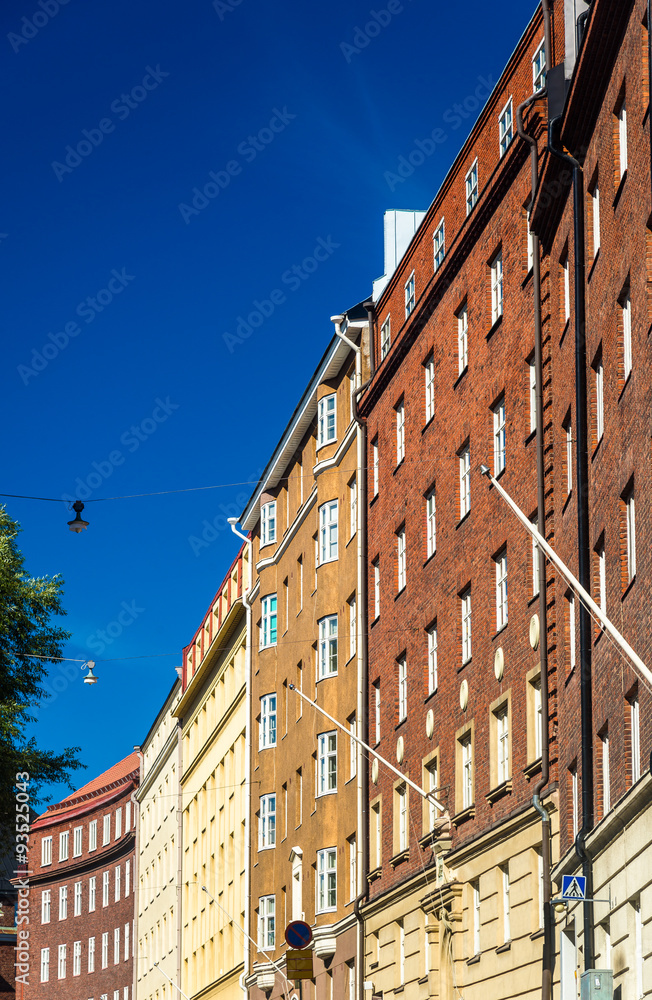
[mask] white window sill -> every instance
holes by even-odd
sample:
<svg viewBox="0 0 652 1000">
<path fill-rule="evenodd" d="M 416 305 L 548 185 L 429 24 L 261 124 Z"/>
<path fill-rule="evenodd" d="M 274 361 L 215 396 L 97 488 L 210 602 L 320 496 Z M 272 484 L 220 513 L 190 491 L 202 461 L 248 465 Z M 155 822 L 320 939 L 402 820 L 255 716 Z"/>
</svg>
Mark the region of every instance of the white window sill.
<svg viewBox="0 0 652 1000">
<path fill-rule="evenodd" d="M 330 790 L 318 793 L 315 798 L 318 799 L 337 794 L 337 789 L 330 789 Z"/>
<path fill-rule="evenodd" d="M 337 443 L 337 437 L 333 437 L 332 439 L 324 441 L 316 445 L 316 452 L 329 445 Z"/>
<path fill-rule="evenodd" d="M 325 680 L 338 676 L 338 671 L 336 671 L 332 673 L 328 673 L 318 677 L 316 682 L 319 683 Z"/>
</svg>

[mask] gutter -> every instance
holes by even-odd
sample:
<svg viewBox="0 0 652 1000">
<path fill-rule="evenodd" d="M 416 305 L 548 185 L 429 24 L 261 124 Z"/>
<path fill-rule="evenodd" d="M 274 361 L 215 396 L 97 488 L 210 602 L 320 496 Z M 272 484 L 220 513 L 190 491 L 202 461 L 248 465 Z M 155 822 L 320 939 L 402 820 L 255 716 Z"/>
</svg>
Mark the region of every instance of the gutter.
<svg viewBox="0 0 652 1000">
<path fill-rule="evenodd" d="M 134 846 L 134 869 L 131 875 L 132 885 L 135 877 L 137 888 L 133 891 L 134 907 L 134 915 L 132 931 L 132 946 L 134 957 L 132 961 L 132 997 L 137 997 L 138 963 L 138 911 L 140 894 L 138 890 L 139 883 L 135 873 L 139 870 L 140 822 L 140 804 L 137 797 L 138 787 L 131 794 L 130 798 L 133 805 L 135 831 Z M 144 755 L 140 746 L 134 746 L 134 750 L 139 756 L 139 785 L 143 778 L 144 766 Z"/>
</svg>

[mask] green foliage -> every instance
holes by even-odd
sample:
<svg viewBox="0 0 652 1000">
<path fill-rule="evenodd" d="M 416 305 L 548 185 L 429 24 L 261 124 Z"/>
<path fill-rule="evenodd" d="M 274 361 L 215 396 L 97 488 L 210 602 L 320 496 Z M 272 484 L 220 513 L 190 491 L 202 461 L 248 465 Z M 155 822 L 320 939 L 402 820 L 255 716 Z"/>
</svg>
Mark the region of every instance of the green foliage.
<svg viewBox="0 0 652 1000">
<path fill-rule="evenodd" d="M 63 645 L 70 637 L 70 633 L 50 623 L 53 617 L 66 615 L 61 603 L 63 581 L 59 576 L 30 578 L 24 567 L 24 558 L 16 542 L 20 526 L 0 506 L 0 839 L 6 841 L 14 825 L 14 798 L 12 790 L 17 772 L 28 772 L 30 776 L 30 797 L 32 805 L 40 803 L 39 790 L 46 783 L 66 782 L 72 790 L 69 772 L 84 766 L 76 758 L 79 747 L 66 748 L 60 755 L 38 748 L 35 738 L 28 739 L 25 730 L 34 717 L 30 712 L 46 695 L 42 683 L 47 674 L 47 661 L 62 656 Z"/>
</svg>

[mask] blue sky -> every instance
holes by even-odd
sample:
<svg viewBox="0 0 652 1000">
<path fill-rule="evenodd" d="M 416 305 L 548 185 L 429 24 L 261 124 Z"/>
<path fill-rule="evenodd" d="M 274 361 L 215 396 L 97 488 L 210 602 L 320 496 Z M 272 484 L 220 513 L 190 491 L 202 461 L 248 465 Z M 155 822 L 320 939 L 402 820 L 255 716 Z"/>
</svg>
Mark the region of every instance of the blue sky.
<svg viewBox="0 0 652 1000">
<path fill-rule="evenodd" d="M 65 580 L 66 626 L 73 634 L 65 655 L 97 661 L 98 685 L 84 686 L 79 666 L 50 667 L 51 697 L 38 712 L 37 739 L 49 749 L 78 744 L 88 770 L 74 780 L 79 786 L 140 744 L 173 682 L 183 646 L 190 640 L 239 546 L 224 517 L 240 511 L 333 332 L 329 317 L 370 295 L 372 279 L 382 274 L 382 214 L 389 208 L 427 209 L 473 122 L 454 113 L 483 81 L 496 81 L 535 6 L 507 0 L 497 9 L 478 0 L 456 5 L 413 0 L 311 4 L 249 0 L 142 0 L 89 5 L 77 0 L 9 0 L 0 11 L 1 24 L 5 199 L 0 222 L 3 287 L 2 331 L 3 493 L 53 497 L 110 497 L 229 484 L 225 488 L 86 504 L 87 533 L 70 534 L 68 504 L 7 499 L 8 510 L 24 527 L 19 540 L 32 575 L 61 573 Z M 391 180 L 400 160 L 436 128 L 448 136 L 405 181 Z M 257 328 L 241 325 L 259 302 L 268 314 Z M 302 266 L 318 245 L 323 262 Z M 204 521 L 217 525 L 203 543 Z"/>
</svg>

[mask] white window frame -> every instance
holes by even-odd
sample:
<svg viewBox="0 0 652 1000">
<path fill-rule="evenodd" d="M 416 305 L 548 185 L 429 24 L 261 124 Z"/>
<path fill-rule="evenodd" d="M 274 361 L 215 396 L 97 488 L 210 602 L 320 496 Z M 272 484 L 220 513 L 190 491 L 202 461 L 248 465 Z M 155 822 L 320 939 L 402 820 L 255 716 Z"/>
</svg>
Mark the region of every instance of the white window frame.
<svg viewBox="0 0 652 1000">
<path fill-rule="evenodd" d="M 373 497 L 377 496 L 379 491 L 379 454 L 378 437 L 372 443 L 372 454 L 373 476 Z"/>
<path fill-rule="evenodd" d="M 122 807 L 118 807 L 115 812 L 114 835 L 114 839 L 117 840 L 122 836 Z"/>
<path fill-rule="evenodd" d="M 380 573 L 379 560 L 378 558 L 373 562 L 374 576 L 374 620 L 378 619 L 380 612 Z"/>
<path fill-rule="evenodd" d="M 130 860 L 126 860 L 125 865 L 125 888 L 124 895 L 125 897 L 129 896 L 130 892 L 131 868 L 131 864 Z"/>
<path fill-rule="evenodd" d="M 124 926 L 124 961 L 128 961 L 129 957 L 130 931 L 130 924 L 128 921 Z M 125 997 L 128 992 L 128 988 L 125 987 Z"/>
<path fill-rule="evenodd" d="M 114 901 L 117 902 L 120 900 L 121 894 L 121 868 L 119 865 L 115 867 L 114 876 Z"/>
<path fill-rule="evenodd" d="M 266 503 L 261 506 L 261 534 L 260 547 L 262 548 L 272 543 L 276 542 L 276 499 Z"/>
<path fill-rule="evenodd" d="M 97 820 L 95 819 L 90 822 L 88 827 L 89 835 L 88 851 L 91 852 L 97 850 Z"/>
<path fill-rule="evenodd" d="M 103 932 L 102 935 L 101 962 L 101 968 L 104 969 L 108 967 L 108 941 L 109 937 L 108 932 Z"/>
<path fill-rule="evenodd" d="M 259 827 L 258 850 L 265 850 L 276 846 L 276 793 L 272 793 L 260 796 L 259 807 Z"/>
<path fill-rule="evenodd" d="M 357 772 L 357 744 L 353 738 L 350 738 L 349 741 L 349 780 L 355 777 Z M 348 718 L 349 727 L 349 731 L 352 737 L 357 737 L 357 729 L 355 713 L 354 713 Z"/>
<path fill-rule="evenodd" d="M 511 95 L 499 115 L 499 155 L 501 159 L 506 153 L 513 139 L 513 101 Z"/>
<path fill-rule="evenodd" d="M 317 852 L 316 903 L 316 912 L 320 913 L 336 911 L 337 906 L 337 848 L 323 849 Z"/>
<path fill-rule="evenodd" d="M 316 797 L 337 793 L 337 758 L 338 754 L 337 747 L 337 730 L 319 734 L 317 738 L 317 766 Z"/>
<path fill-rule="evenodd" d="M 435 408 L 434 378 L 435 372 L 434 353 L 427 358 L 424 367 L 425 412 L 425 424 L 429 423 L 434 416 Z"/>
<path fill-rule="evenodd" d="M 387 355 L 391 346 L 391 318 L 389 314 L 381 326 L 380 337 L 380 357 L 382 361 Z"/>
<path fill-rule="evenodd" d="M 534 236 L 531 230 L 530 224 L 531 216 L 531 210 L 529 207 L 526 211 L 527 248 L 527 274 L 529 275 L 534 266 Z"/>
<path fill-rule="evenodd" d="M 59 886 L 59 921 L 67 920 L 68 885 Z"/>
<path fill-rule="evenodd" d="M 397 545 L 397 592 L 401 592 L 406 586 L 407 561 L 406 542 L 406 534 L 405 525 L 396 533 Z"/>
<path fill-rule="evenodd" d="M 568 323 L 570 319 L 570 281 L 569 258 L 568 250 L 567 252 L 566 250 L 564 258 L 561 262 L 561 266 L 563 271 L 564 312 L 564 322 Z"/>
<path fill-rule="evenodd" d="M 566 438 L 566 482 L 567 496 L 571 494 L 573 485 L 573 474 L 572 423 L 570 416 L 564 427 Z"/>
<path fill-rule="evenodd" d="M 356 837 L 354 833 L 348 840 L 349 852 L 349 901 L 355 900 L 357 894 L 357 850 Z"/>
<path fill-rule="evenodd" d="M 541 40 L 532 58 L 532 67 L 533 93 L 536 93 L 545 86 L 546 76 L 545 38 Z"/>
<path fill-rule="evenodd" d="M 602 358 L 600 358 L 596 365 L 595 372 L 596 410 L 596 438 L 598 442 L 602 439 L 604 432 L 604 371 Z"/>
<path fill-rule="evenodd" d="M 275 895 L 267 895 L 259 898 L 258 921 L 258 947 L 259 951 L 264 951 L 275 948 Z"/>
<path fill-rule="evenodd" d="M 496 722 L 496 742 L 497 764 L 497 777 L 498 785 L 502 784 L 508 780 L 510 776 L 509 731 L 509 708 L 507 702 L 494 713 Z"/>
<path fill-rule="evenodd" d="M 89 879 L 89 895 L 88 912 L 95 912 L 96 906 L 96 876 L 91 876 Z"/>
<path fill-rule="evenodd" d="M 571 779 L 572 807 L 573 839 L 575 839 L 579 831 L 579 780 L 577 766 L 575 765 L 570 769 Z"/>
<path fill-rule="evenodd" d="M 528 363 L 529 387 L 530 419 L 530 433 L 535 432 L 537 423 L 536 418 L 536 366 L 534 356 Z"/>
<path fill-rule="evenodd" d="M 79 976 L 81 973 L 81 940 L 73 942 L 73 976 Z"/>
<path fill-rule="evenodd" d="M 506 945 L 511 939 L 511 920 L 510 885 L 509 868 L 506 866 L 501 869 L 502 875 L 502 889 L 503 911 L 503 940 Z"/>
<path fill-rule="evenodd" d="M 533 693 L 534 734 L 534 759 L 538 760 L 542 755 L 543 724 L 541 678 L 540 676 L 532 683 Z"/>
<path fill-rule="evenodd" d="M 428 680 L 428 695 L 436 693 L 438 685 L 438 670 L 437 651 L 438 647 L 437 628 L 436 622 L 427 631 Z"/>
<path fill-rule="evenodd" d="M 399 853 L 408 849 L 409 841 L 409 829 L 408 798 L 407 785 L 404 782 L 397 787 L 396 792 L 398 811 L 398 849 Z"/>
<path fill-rule="evenodd" d="M 462 638 L 462 664 L 469 662 L 472 657 L 472 616 L 471 593 L 471 587 L 467 587 L 460 596 L 461 606 Z"/>
<path fill-rule="evenodd" d="M 508 621 L 508 589 L 507 566 L 507 551 L 505 547 L 494 560 L 495 566 L 495 586 L 496 608 L 496 631 L 499 631 L 507 625 Z"/>
<path fill-rule="evenodd" d="M 102 843 L 105 847 L 110 841 L 110 834 L 111 818 L 110 814 L 103 815 L 103 839 Z"/>
<path fill-rule="evenodd" d="M 319 511 L 319 565 L 338 560 L 338 500 L 334 499 L 320 506 Z"/>
<path fill-rule="evenodd" d="M 426 790 L 433 793 L 438 794 L 439 790 L 439 763 L 438 758 L 436 755 L 425 768 L 428 777 Z M 433 830 L 435 822 L 441 811 L 431 798 L 427 802 L 428 808 L 429 830 Z"/>
<path fill-rule="evenodd" d="M 640 723 L 639 702 L 638 695 L 634 695 L 630 700 L 630 730 L 631 752 L 631 771 L 632 785 L 640 779 L 641 773 L 640 746 Z"/>
<path fill-rule="evenodd" d="M 532 596 L 534 597 L 538 595 L 540 591 L 539 557 L 539 548 L 536 541 L 533 537 L 531 540 L 532 548 Z M 531 522 L 535 528 L 538 527 L 538 520 L 536 515 Z"/>
<path fill-rule="evenodd" d="M 318 680 L 337 675 L 338 671 L 338 615 L 328 615 L 318 621 L 319 640 L 318 645 Z"/>
<path fill-rule="evenodd" d="M 633 364 L 632 355 L 632 334 L 631 311 L 631 299 L 630 292 L 628 289 L 623 296 L 621 302 L 623 330 L 623 357 L 624 379 L 626 381 L 631 373 Z"/>
<path fill-rule="evenodd" d="M 598 564 L 598 587 L 599 605 L 602 612 L 606 615 L 606 572 L 605 549 L 604 542 L 601 542 L 597 550 Z"/>
<path fill-rule="evenodd" d="M 617 115 L 618 125 L 619 151 L 619 178 L 621 181 L 628 169 L 628 152 L 627 129 L 627 118 L 626 101 L 624 98 Z"/>
<path fill-rule="evenodd" d="M 426 495 L 426 543 L 427 558 L 431 558 L 436 553 L 436 496 L 435 487 L 433 486 Z"/>
<path fill-rule="evenodd" d="M 407 719 L 407 690 L 408 686 L 407 671 L 407 656 L 404 654 L 397 659 L 398 669 L 398 717 L 399 723 Z"/>
<path fill-rule="evenodd" d="M 276 693 L 270 693 L 260 698 L 259 751 L 271 747 L 276 747 L 277 743 L 277 697 Z"/>
<path fill-rule="evenodd" d="M 109 887 L 110 871 L 103 871 L 102 888 L 102 904 L 103 908 L 109 906 Z"/>
<path fill-rule="evenodd" d="M 478 170 L 478 159 L 476 158 L 470 168 L 465 177 L 466 209 L 466 215 L 468 216 L 477 202 L 479 193 Z"/>
<path fill-rule="evenodd" d="M 470 444 L 466 444 L 458 453 L 460 493 L 460 520 L 464 518 L 469 512 L 471 508 L 471 491 L 470 468 Z"/>
<path fill-rule="evenodd" d="M 381 701 L 380 680 L 373 683 L 374 695 L 374 722 L 375 720 L 374 736 L 376 744 L 380 743 L 381 733 Z"/>
<path fill-rule="evenodd" d="M 492 409 L 493 419 L 494 470 L 494 475 L 497 477 L 506 468 L 506 414 L 505 397 L 504 393 Z"/>
<path fill-rule="evenodd" d="M 73 858 L 78 857 L 82 855 L 82 841 L 83 827 L 79 826 L 74 828 L 73 833 Z"/>
<path fill-rule="evenodd" d="M 402 988 L 405 984 L 405 977 L 406 973 L 405 966 L 405 929 L 403 919 L 399 919 L 397 922 L 399 937 L 398 945 L 399 959 L 398 963 L 399 969 L 399 983 Z"/>
<path fill-rule="evenodd" d="M 57 976 L 59 980 L 66 978 L 67 944 L 58 944 L 58 951 Z"/>
<path fill-rule="evenodd" d="M 468 308 L 466 304 L 457 312 L 458 328 L 458 377 L 462 374 L 468 366 Z"/>
<path fill-rule="evenodd" d="M 348 602 L 349 614 L 349 659 L 351 659 L 356 655 L 357 649 L 357 605 L 356 596 L 354 593 Z"/>
<path fill-rule="evenodd" d="M 462 806 L 463 810 L 471 808 L 474 802 L 473 771 L 473 742 L 472 733 L 468 732 L 460 741 L 461 751 L 462 781 Z"/>
<path fill-rule="evenodd" d="M 405 407 L 404 400 L 401 400 L 395 408 L 396 422 L 396 465 L 398 466 L 403 460 L 405 456 Z"/>
<path fill-rule="evenodd" d="M 355 474 L 349 482 L 350 517 L 350 538 L 354 537 L 357 531 L 357 478 Z"/>
<path fill-rule="evenodd" d="M 87 972 L 92 974 L 95 970 L 95 936 L 91 936 L 88 940 Z"/>
<path fill-rule="evenodd" d="M 42 890 L 41 895 L 41 925 L 46 924 L 51 922 L 51 889 Z"/>
<path fill-rule="evenodd" d="M 601 244 L 600 219 L 600 194 L 599 187 L 596 185 L 591 193 L 592 203 L 592 222 L 593 244 L 593 256 L 596 257 L 600 249 Z"/>
<path fill-rule="evenodd" d="M 259 631 L 259 649 L 269 648 L 277 645 L 278 617 L 277 593 L 271 593 L 261 599 L 261 621 Z"/>
<path fill-rule="evenodd" d="M 478 956 L 481 952 L 480 943 L 480 918 L 481 914 L 480 907 L 481 904 L 479 879 L 472 883 L 473 903 L 473 954 Z"/>
<path fill-rule="evenodd" d="M 443 262 L 445 255 L 445 220 L 442 218 L 433 235 L 433 254 L 434 272 L 436 273 Z"/>
<path fill-rule="evenodd" d="M 74 882 L 74 895 L 73 912 L 74 916 L 80 916 L 82 912 L 82 880 Z"/>
<path fill-rule="evenodd" d="M 607 814 L 611 808 L 610 768 L 609 743 L 609 735 L 607 730 L 601 737 L 602 765 L 602 784 L 603 806 L 603 815 Z"/>
<path fill-rule="evenodd" d="M 635 500 L 633 488 L 626 496 L 625 501 L 626 525 L 626 555 L 627 575 L 628 585 L 633 580 L 636 573 L 636 548 L 635 515 Z"/>
<path fill-rule="evenodd" d="M 574 670 L 576 663 L 576 629 L 575 606 L 575 596 L 572 592 L 567 601 L 568 606 L 567 610 L 569 617 L 569 665 L 570 671 Z"/>
<path fill-rule="evenodd" d="M 41 948 L 40 982 L 49 982 L 49 970 L 50 948 Z"/>
<path fill-rule="evenodd" d="M 405 284 L 405 318 L 407 319 L 415 308 L 415 272 L 413 271 Z"/>
<path fill-rule="evenodd" d="M 332 393 L 321 398 L 318 402 L 318 438 L 317 447 L 320 448 L 337 440 L 337 418 L 336 393 Z"/>
<path fill-rule="evenodd" d="M 64 831 L 59 834 L 59 862 L 68 860 L 69 856 L 69 831 Z"/>
</svg>

